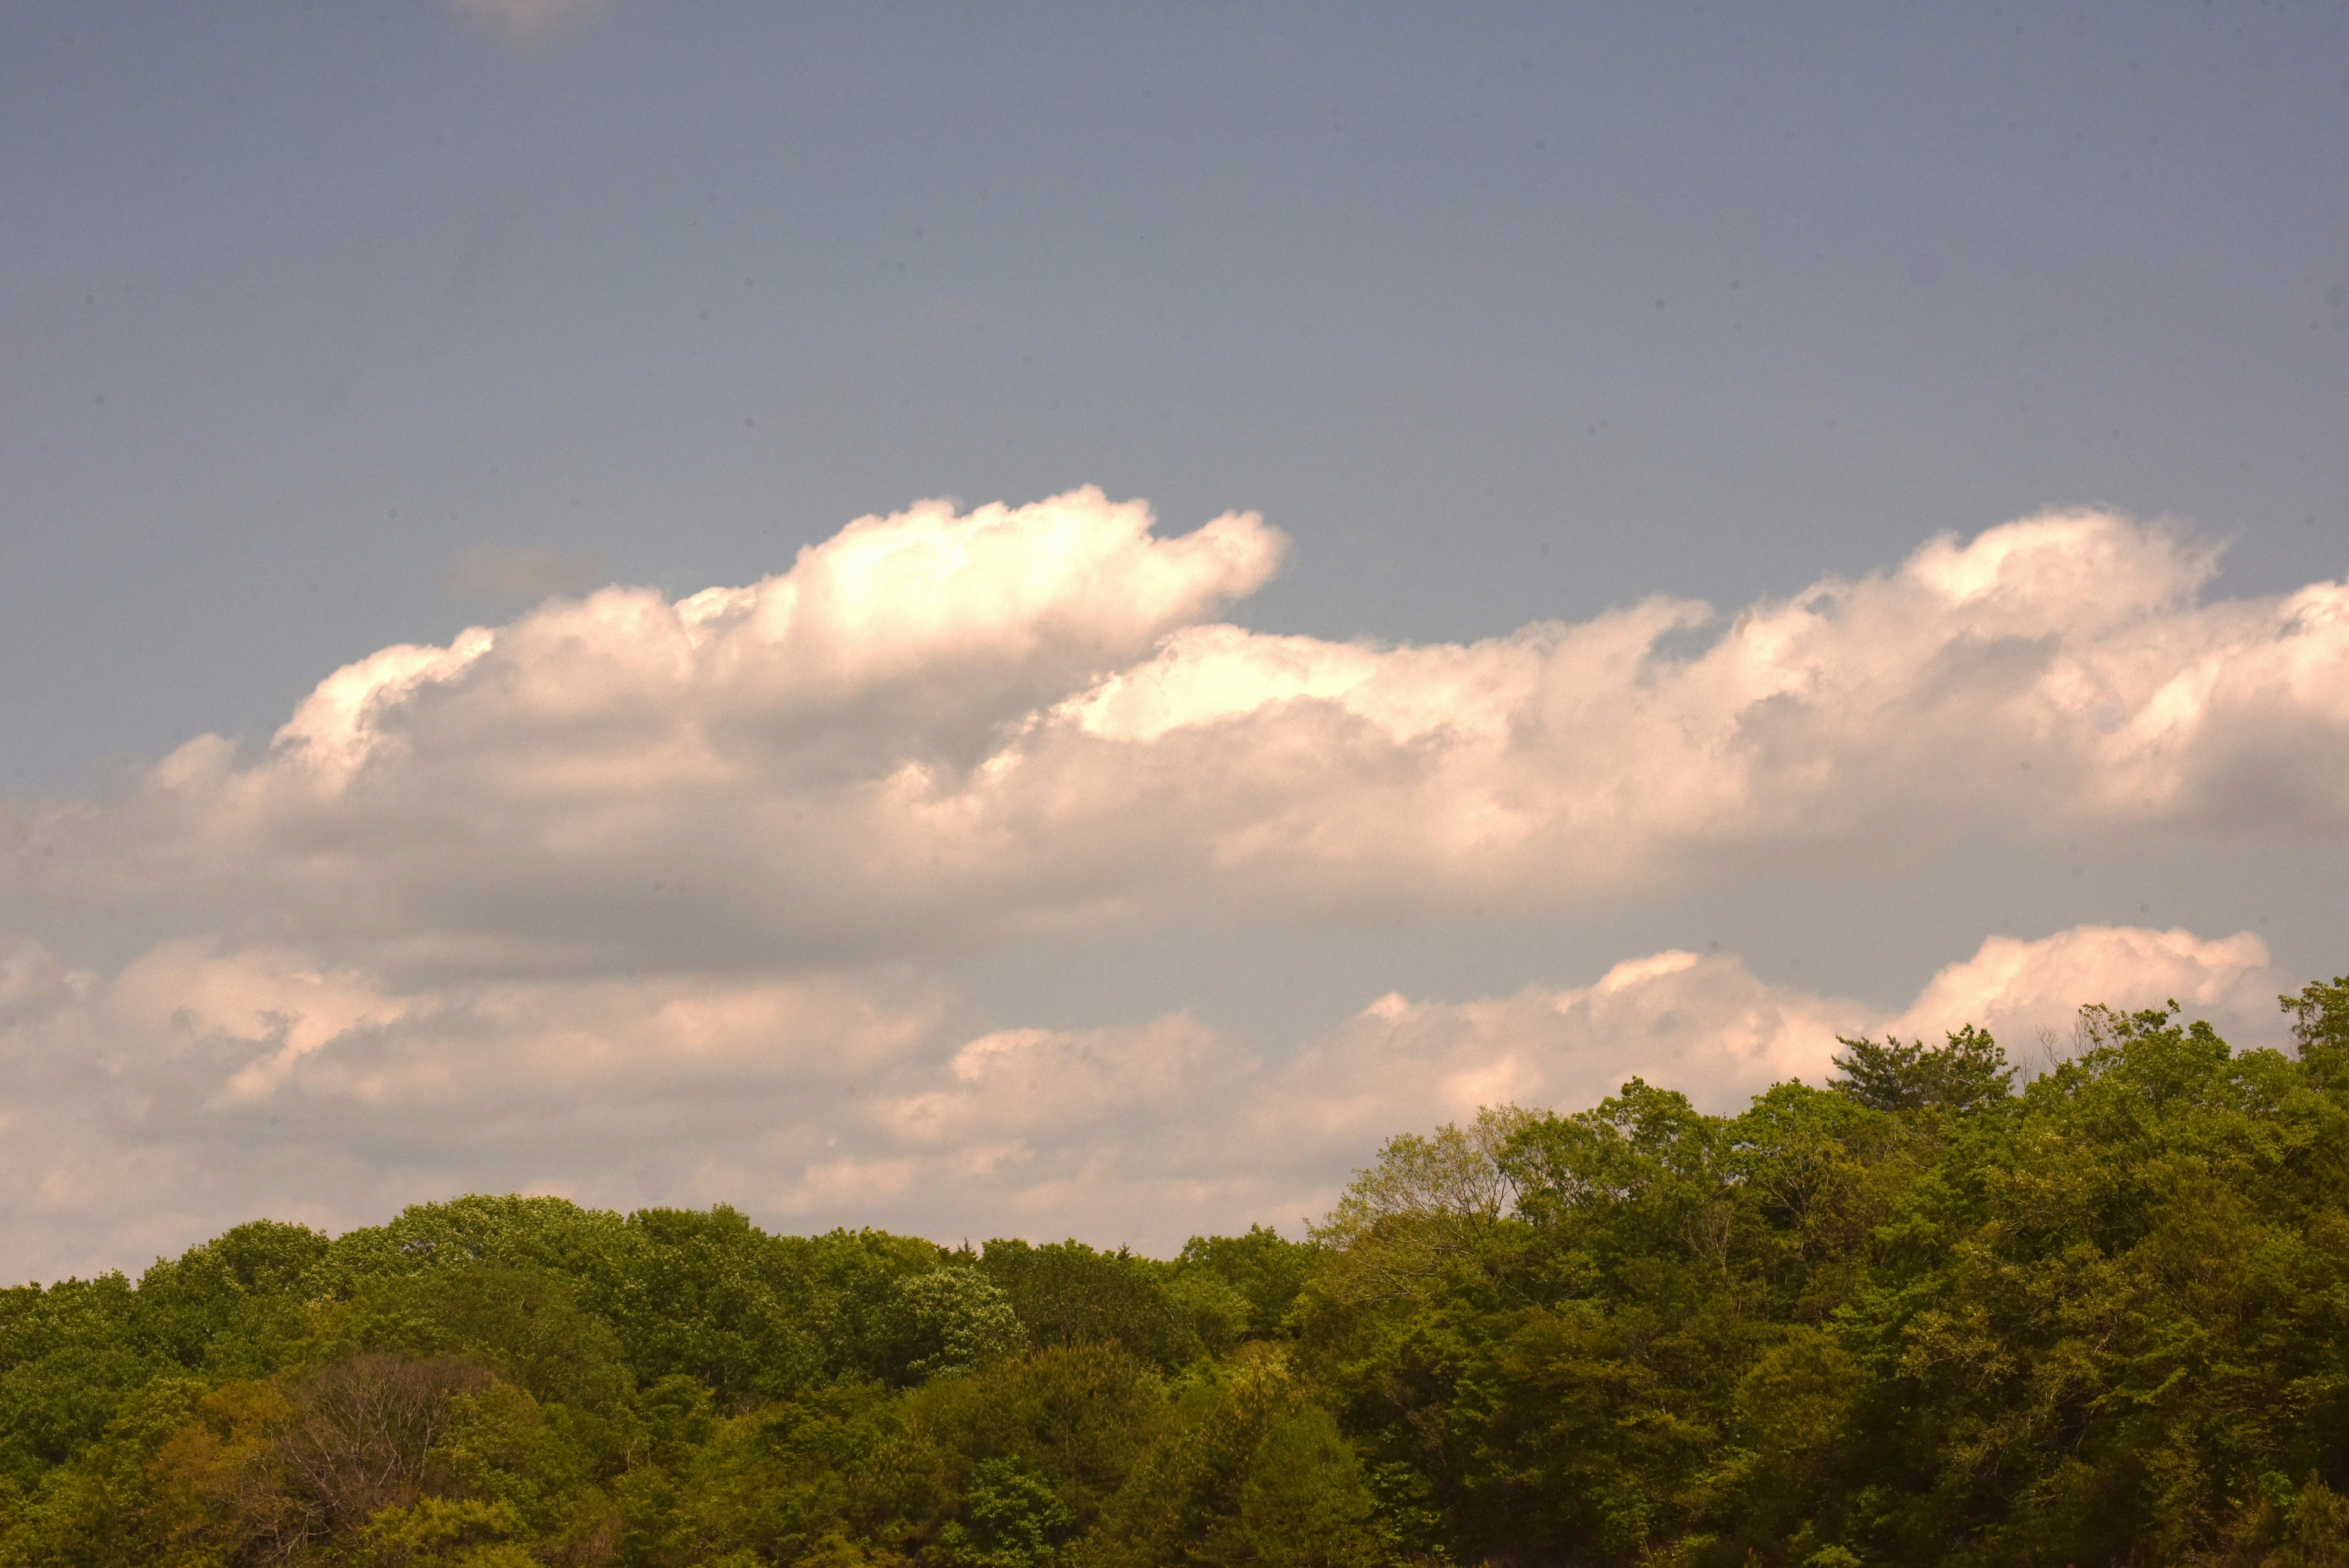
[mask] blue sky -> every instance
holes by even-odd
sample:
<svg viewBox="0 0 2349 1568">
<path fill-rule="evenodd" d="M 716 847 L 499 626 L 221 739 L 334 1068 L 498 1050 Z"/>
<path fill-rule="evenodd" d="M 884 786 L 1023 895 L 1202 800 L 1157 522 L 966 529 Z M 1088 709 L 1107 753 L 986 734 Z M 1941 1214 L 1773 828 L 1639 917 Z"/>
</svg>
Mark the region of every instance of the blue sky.
<svg viewBox="0 0 2349 1568">
<path fill-rule="evenodd" d="M 1701 955 L 1638 986 L 1695 984 L 1719 964 L 1818 1019 L 1904 1020 L 1991 939 L 2095 945 L 2081 930 L 2185 933 L 2151 959 L 2116 937 L 2046 984 L 2201 977 L 2247 1021 L 2262 988 L 2342 968 L 2333 654 L 2292 596 L 2349 567 L 2349 19 L 2338 7 L 790 7 L 609 4 L 21 7 L 0 16 L 0 940 L 50 999 L 9 1025 L 28 1117 L 192 1058 L 138 1021 L 180 1015 L 222 1064 L 316 1039 L 235 1094 L 278 1097 L 278 1135 L 122 1111 L 105 1136 L 15 1166 L 27 1268 L 134 1259 L 250 1210 L 294 1207 L 322 1224 L 467 1186 L 541 1184 L 600 1201 L 734 1199 L 777 1221 L 1084 1230 L 1162 1242 L 1188 1194 L 1216 1224 L 1294 1216 L 1379 1135 L 1348 1123 L 1316 1167 L 1248 1154 L 1232 1128 L 1297 1063 L 1432 1040 L 1550 1062 L 1569 1048 L 1479 1001 L 1567 993 L 1648 954 Z M 846 620 L 792 657 L 933 670 L 885 732 L 746 686 L 708 720 L 738 788 L 549 730 L 616 797 L 564 845 L 670 813 L 753 864 L 811 807 L 798 773 L 745 782 L 740 733 L 885 761 L 983 755 L 1117 670 L 1132 688 L 1207 666 L 1166 661 L 1164 638 L 1207 627 L 1320 640 L 1281 655 L 1339 681 L 1323 646 L 1387 648 L 1361 687 L 1278 700 L 1331 705 L 1423 762 L 1408 703 L 1464 701 L 1414 654 L 1549 622 L 1597 628 L 1656 595 L 1706 600 L 1722 614 L 1660 635 L 1657 658 L 1698 659 L 1773 606 L 1875 581 L 1847 615 L 1890 617 L 1877 644 L 1820 642 L 1814 674 L 1855 669 L 1906 627 L 1943 640 L 1895 657 L 1778 743 L 1828 779 L 1799 800 L 1751 774 L 1670 823 L 1589 803 L 1647 794 L 1630 763 L 1705 728 L 1749 750 L 1779 709 L 1717 691 L 1652 732 L 1609 716 L 1649 691 L 1566 656 L 1548 676 L 1478 654 L 1478 691 L 1567 679 L 1597 694 L 1566 740 L 1274 868 L 1264 835 L 1305 834 L 1295 806 L 1267 805 L 1263 756 L 1185 752 L 1227 795 L 1168 853 L 1207 872 L 1058 857 L 1055 834 L 1020 806 L 1037 867 L 1015 889 L 972 841 L 956 898 L 903 899 L 910 827 L 843 817 L 871 920 L 926 922 L 919 940 L 854 940 L 792 899 L 710 893 L 700 919 L 766 955 L 683 957 L 622 917 L 589 955 L 550 911 L 613 900 L 640 913 L 652 862 L 585 847 L 504 863 L 494 888 L 437 861 L 408 817 L 305 808 L 264 824 L 268 744 L 338 666 L 518 621 L 547 594 L 637 584 L 667 602 L 789 571 L 854 519 L 952 498 L 1016 508 L 1097 485 L 1104 501 L 1009 516 L 1018 568 L 962 556 L 955 528 L 918 513 L 941 593 L 1064 582 L 1007 644 Z M 900 1043 L 842 1092 L 867 1109 L 844 1153 L 743 1132 L 702 1162 L 610 1151 L 606 1123 L 651 1082 L 720 1094 L 681 1065 L 660 1008 L 781 1007 L 729 1049 L 792 1062 L 841 1036 L 841 1008 Z M 314 1079 L 440 1017 L 410 1062 L 560 1051 L 548 1023 L 587 972 L 666 987 L 616 1076 L 509 1091 L 552 1140 L 431 1143 L 414 1104 L 353 1122 L 357 1077 Z M 2044 701 L 2153 725 L 2158 691 L 2203 659 L 2199 751 L 2168 753 L 2165 806 L 2128 806 L 2092 746 L 2064 764 L 2064 789 L 1877 776 L 1862 761 L 1933 737 L 1951 779 L 2048 722 L 1991 709 L 2013 694 L 1968 650 L 2002 637 L 2050 660 Z M 1002 1034 L 1140 1073 L 1096 1121 L 1010 1120 L 916 1135 Z M 495 738 L 551 722 L 542 707 L 436 729 L 409 685 L 381 688 L 417 773 L 393 783 L 482 813 L 432 831 L 487 833 L 518 798 Z M 1969 556 L 2071 585 L 1993 632 L 1976 598 L 1910 602 L 1935 537 L 2056 512 L 2072 528 Z M 1259 569 L 1165 565 L 1112 504 L 1145 498 L 1178 539 L 1228 512 L 1259 513 Z M 1515 858 L 1464 837 L 1470 875 L 1371 849 L 1470 799 L 1523 815 Z M 1322 754 L 1332 821 L 1402 763 Z M 227 798 L 161 762 L 196 736 L 226 737 Z M 1204 1118 L 1129 1188 L 1098 1172 L 1173 1136 L 1162 1093 Z M 1099 584 L 1175 581 L 1181 608 L 1099 610 Z M 1687 1059 L 1684 1087 L 1743 1093 L 1763 1058 Z M 533 632 L 446 688 L 535 672 Z M 1035 629 L 1082 622 L 1076 663 L 1035 662 Z M 1219 666 L 1267 704 L 1268 643 Z M 2116 696 L 2062 687 L 2063 659 L 2107 672 Z M 1570 1049 L 1636 1067 L 1597 1023 Z M 84 1189 L 67 1175 L 108 1163 L 149 1173 Z M 233 842 L 246 877 L 189 867 Z M 1528 1065 L 1526 1093 L 1583 1093 Z"/>
</svg>

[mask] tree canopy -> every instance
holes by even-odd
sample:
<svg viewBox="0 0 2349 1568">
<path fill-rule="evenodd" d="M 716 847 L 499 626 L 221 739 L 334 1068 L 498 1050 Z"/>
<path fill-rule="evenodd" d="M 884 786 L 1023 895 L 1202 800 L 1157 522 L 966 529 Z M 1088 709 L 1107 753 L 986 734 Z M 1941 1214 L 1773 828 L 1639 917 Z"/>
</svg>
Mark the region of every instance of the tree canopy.
<svg viewBox="0 0 2349 1568">
<path fill-rule="evenodd" d="M 0 1291 L 0 1564 L 809 1565 L 812 1568 L 1536 1563 L 1743 1565 L 2194 1563 L 2296 1568 L 2349 1561 L 2349 976 L 2286 998 L 2298 1052 L 2239 1051 L 2175 1010 L 2084 1012 L 2083 1050 L 2025 1083 L 1978 1029 L 1940 1043 L 1847 1041 L 1829 1085 L 1779 1084 L 1727 1116 L 1640 1080 L 1583 1112 L 1492 1106 L 1470 1125 L 1392 1138 L 1309 1237 L 1199 1236 L 1172 1259 L 1010 1240 L 960 1250 L 873 1231 L 771 1236 L 730 1209 L 602 1213 L 549 1198 L 464 1197 L 336 1237 L 258 1220 L 144 1272 Z"/>
</svg>

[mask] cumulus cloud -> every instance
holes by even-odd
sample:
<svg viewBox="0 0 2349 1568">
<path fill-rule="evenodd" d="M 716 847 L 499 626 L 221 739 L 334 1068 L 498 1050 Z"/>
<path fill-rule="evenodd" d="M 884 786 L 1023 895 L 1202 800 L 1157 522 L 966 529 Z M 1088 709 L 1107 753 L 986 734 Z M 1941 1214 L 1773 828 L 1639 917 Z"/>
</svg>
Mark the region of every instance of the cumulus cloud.
<svg viewBox="0 0 2349 1568">
<path fill-rule="evenodd" d="M 1777 863 L 1820 869 L 1978 840 L 2336 835 L 2349 815 L 2349 585 L 2211 602 L 2212 551 L 2177 533 L 2104 513 L 2055 514 L 1927 545 L 1897 567 L 1718 615 L 1666 598 L 1460 645 L 1340 642 L 1242 628 L 1221 618 L 1279 567 L 1288 542 L 1252 513 L 1162 535 L 1148 507 L 1085 489 L 1022 507 L 931 504 L 859 520 L 762 582 L 683 596 L 607 587 L 434 645 L 388 647 L 326 678 L 264 748 L 199 736 L 99 799 L 0 801 L 0 888 L 16 908 L 134 911 L 178 935 L 103 967 L 0 943 L 0 1257 L 22 1273 L 129 1262 L 261 1211 L 336 1226 L 468 1189 L 555 1190 L 603 1204 L 734 1201 L 779 1224 L 887 1223 L 945 1236 L 1012 1230 L 1166 1247 L 1189 1230 L 1313 1214 L 1383 1137 L 1496 1102 L 1586 1105 L 1637 1073 L 1724 1110 L 1775 1078 L 1824 1075 L 1836 1035 L 1988 1024 L 2022 1054 L 2066 1041 L 2078 1002 L 2185 1003 L 2248 1042 L 2273 1039 L 2281 979 L 2259 939 L 2086 925 L 2037 940 L 1994 939 L 1893 1011 L 1764 980 L 1731 957 L 1661 951 L 1576 986 L 1464 1000 L 1388 994 L 1305 1038 L 1267 1039 L 1186 1011 L 1088 1031 L 978 1027 L 942 979 L 942 955 L 1069 929 L 1122 935 L 1125 962 L 1181 921 L 1535 910 L 1736 878 Z"/>
<path fill-rule="evenodd" d="M 857 522 L 763 583 L 669 600 L 652 589 L 617 588 L 546 604 L 505 627 L 471 629 L 445 647 L 393 646 L 333 674 L 304 701 L 259 758 L 210 735 L 182 745 L 117 802 L 15 805 L 10 870 L 50 897 L 189 903 L 397 950 L 413 962 L 600 968 L 617 962 L 771 963 L 871 956 L 882 948 L 1122 897 L 1133 878 L 1108 869 L 1148 854 L 1133 821 L 1101 821 L 1113 800 L 1054 798 L 1055 784 L 1002 781 L 1048 710 L 1267 581 L 1287 542 L 1252 514 L 1229 514 L 1175 539 L 1154 535 L 1149 508 L 1085 490 L 1031 506 L 958 513 L 943 502 Z M 1071 812 L 1095 819 L 1072 836 Z"/>
<path fill-rule="evenodd" d="M 2264 942 L 2251 931 L 2208 942 L 2185 930 L 2083 926 L 2035 942 L 1993 936 L 1968 961 L 1940 970 L 1911 1006 L 1884 1028 L 1905 1037 L 1934 1037 L 1968 1023 L 1984 1027 L 2008 1044 L 2011 1054 L 2027 1069 L 2044 1064 L 2049 1049 L 2061 1054 L 2073 1044 L 2076 1008 L 2093 1001 L 2128 1011 L 2176 1003 L 2192 1015 L 2207 1018 L 2229 1038 L 2248 1044 L 2278 1044 L 2284 1031 L 2275 1000 L 2282 989 Z"/>
<path fill-rule="evenodd" d="M 624 961 L 752 971 L 907 957 L 1055 925 L 1183 909 L 1284 914 L 1561 905 L 1790 862 L 1924 854 L 1964 833 L 2041 842 L 2077 833 L 2333 832 L 2349 817 L 2349 586 L 2330 582 L 2265 598 L 2203 602 L 2215 553 L 2171 531 L 2104 513 L 2055 514 L 1927 545 L 1897 568 L 1753 604 L 1724 622 L 1704 605 L 1665 598 L 1471 643 L 1398 646 L 1252 632 L 1214 618 L 1278 568 L 1286 541 L 1251 514 L 1161 536 L 1147 507 L 1084 490 L 1025 507 L 929 504 L 855 523 L 764 582 L 670 599 L 649 588 L 607 588 L 434 647 L 391 647 L 325 680 L 258 755 L 210 735 L 189 742 L 110 800 L 11 804 L 0 876 L 48 898 L 179 906 L 307 941 L 329 935 L 388 967 L 585 972 Z"/>
<path fill-rule="evenodd" d="M 36 942 L 0 950 L 0 1254 L 13 1270 L 121 1262 L 149 1243 L 180 1245 L 258 1212 L 339 1227 L 425 1197 L 472 1190 L 565 1190 L 609 1203 L 711 1202 L 771 1191 L 774 1169 L 819 1164 L 842 1136 L 841 1109 L 926 1066 L 943 1022 L 942 994 L 919 977 L 885 973 L 843 980 L 743 981 L 674 975 L 545 983 L 502 981 L 411 988 L 289 950 L 174 940 L 108 975 L 70 967 Z"/>
<path fill-rule="evenodd" d="M 2254 935 L 2207 940 L 2184 931 L 2084 927 L 2033 942 L 1993 938 L 1896 1014 L 1757 978 L 1735 957 L 1669 951 L 1619 964 L 1591 983 L 1459 1002 L 1383 995 L 1312 1040 L 1268 1052 L 1184 1012 L 1114 1029 L 955 1032 L 947 998 L 911 975 L 775 982 L 688 977 L 402 986 L 286 951 L 168 941 L 109 976 L 69 968 L 31 943 L 0 952 L 0 1254 L 27 1273 L 135 1262 L 262 1211 L 333 1227 L 369 1220 L 421 1196 L 479 1189 L 551 1190 L 605 1204 L 734 1201 L 780 1227 L 885 1223 L 943 1237 L 1013 1232 L 1172 1248 L 1192 1231 L 1318 1215 L 1384 1137 L 1505 1102 L 1576 1109 L 1639 1075 L 1724 1111 L 1775 1080 L 1826 1077 L 1837 1034 L 1938 1032 L 1985 1020 L 2025 1049 L 2091 998 L 2130 1008 L 2177 997 L 2254 1044 L 2273 1040 L 2280 977 Z"/>
</svg>

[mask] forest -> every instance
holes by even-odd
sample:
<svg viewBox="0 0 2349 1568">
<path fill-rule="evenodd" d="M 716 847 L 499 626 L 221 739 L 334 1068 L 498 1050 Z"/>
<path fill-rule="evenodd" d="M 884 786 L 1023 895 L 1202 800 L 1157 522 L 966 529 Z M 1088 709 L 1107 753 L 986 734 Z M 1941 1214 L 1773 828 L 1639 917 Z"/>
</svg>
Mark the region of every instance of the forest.
<svg viewBox="0 0 2349 1568">
<path fill-rule="evenodd" d="M 1986 1033 L 1846 1043 L 1830 1083 L 1778 1085 L 1726 1117 L 1637 1079 L 1589 1111 L 1491 1107 L 1472 1125 L 1393 1137 L 1309 1235 L 1199 1236 L 1171 1259 L 1009 1240 L 956 1249 L 874 1231 L 773 1236 L 730 1209 L 601 1213 L 551 1198 L 462 1197 L 339 1236 L 256 1220 L 145 1271 L 0 1291 L 0 1564 L 677 1565 L 980 1568 L 1388 1564 L 2349 1564 L 2349 976 L 2284 999 L 2297 1050 L 2237 1050 L 2178 1011 L 2085 1011 L 2078 1049 L 2024 1075 Z"/>
</svg>

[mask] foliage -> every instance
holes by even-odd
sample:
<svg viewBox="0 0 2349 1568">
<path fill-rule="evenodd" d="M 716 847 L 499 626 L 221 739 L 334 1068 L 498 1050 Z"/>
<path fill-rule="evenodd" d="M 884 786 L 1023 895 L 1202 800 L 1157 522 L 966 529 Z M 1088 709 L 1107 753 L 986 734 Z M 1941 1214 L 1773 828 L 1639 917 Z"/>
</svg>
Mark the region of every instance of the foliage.
<svg viewBox="0 0 2349 1568">
<path fill-rule="evenodd" d="M 1950 1034 L 1943 1047 L 1928 1047 L 1920 1041 L 1901 1042 L 1889 1036 L 1881 1044 L 1861 1039 L 1839 1039 L 1847 1053 L 1833 1059 L 1842 1075 L 1834 1088 L 1872 1109 L 1896 1111 L 1941 1107 L 1963 1112 L 2009 1094 L 2013 1073 L 1990 1034 L 1971 1026 Z"/>
<path fill-rule="evenodd" d="M 1637 1079 L 1588 1111 L 1490 1108 L 1469 1126 L 1393 1138 L 1304 1242 L 1267 1231 L 1192 1240 L 1174 1260 L 1010 1240 L 957 1251 L 875 1231 L 774 1237 L 730 1209 L 603 1214 L 553 1199 L 466 1197 L 336 1238 L 268 1220 L 240 1227 L 142 1273 L 0 1291 L 0 1568 L 34 1564 L 801 1565 L 823 1568 L 1131 1568 L 1159 1564 L 1352 1568 L 1389 1563 L 1743 1565 L 2165 1563 L 2349 1567 L 2349 977 L 2284 998 L 2299 1052 L 2240 1052 L 2173 1010 L 2083 1012 L 2083 1051 L 2022 1086 L 1988 1034 L 1963 1029 L 1941 1043 L 1846 1041 L 1830 1085 L 1778 1085 L 1726 1117 Z"/>
<path fill-rule="evenodd" d="M 896 1304 L 903 1322 L 902 1341 L 910 1347 L 905 1365 L 907 1376 L 916 1379 L 969 1372 L 1016 1351 L 1026 1340 L 1029 1333 L 1002 1290 L 979 1270 L 967 1266 L 942 1268 L 901 1278 L 896 1284 Z"/>
</svg>

